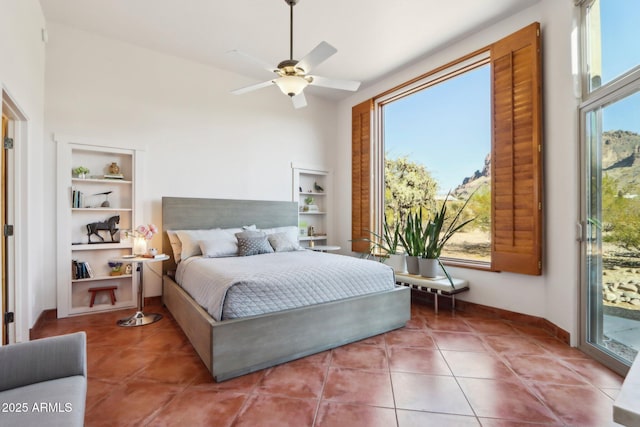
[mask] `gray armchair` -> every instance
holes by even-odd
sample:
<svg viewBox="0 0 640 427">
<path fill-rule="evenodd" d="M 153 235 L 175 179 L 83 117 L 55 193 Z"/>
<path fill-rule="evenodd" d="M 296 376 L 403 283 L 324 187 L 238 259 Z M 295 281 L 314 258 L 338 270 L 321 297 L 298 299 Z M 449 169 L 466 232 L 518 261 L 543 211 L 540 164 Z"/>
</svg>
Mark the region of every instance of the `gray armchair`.
<svg viewBox="0 0 640 427">
<path fill-rule="evenodd" d="M 52 337 L 0 347 L 0 426 L 83 426 L 84 417 L 87 387 L 86 335 L 83 331 L 71 334 Z"/>
</svg>

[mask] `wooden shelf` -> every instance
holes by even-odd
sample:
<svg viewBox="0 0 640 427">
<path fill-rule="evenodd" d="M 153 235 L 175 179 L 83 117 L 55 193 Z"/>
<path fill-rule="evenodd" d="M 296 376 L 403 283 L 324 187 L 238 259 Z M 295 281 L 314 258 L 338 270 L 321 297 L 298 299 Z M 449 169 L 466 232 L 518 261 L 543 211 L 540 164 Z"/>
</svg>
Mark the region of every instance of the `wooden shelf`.
<svg viewBox="0 0 640 427">
<path fill-rule="evenodd" d="M 95 208 L 72 208 L 73 213 L 74 212 L 130 212 L 133 210 L 130 208 L 111 208 L 97 207 Z"/>
<path fill-rule="evenodd" d="M 101 281 L 118 279 L 123 278 L 129 278 L 134 276 L 131 274 L 120 274 L 122 275 L 112 276 L 98 276 L 93 278 L 77 279 L 72 279 L 73 284 L 74 283 L 81 282 L 86 282 Z"/>
<path fill-rule="evenodd" d="M 103 179 L 89 178 L 85 179 L 77 178 L 72 178 L 72 183 L 82 183 L 111 184 L 116 184 L 120 185 L 125 184 L 132 184 L 132 181 L 128 180 L 112 179 Z"/>
</svg>

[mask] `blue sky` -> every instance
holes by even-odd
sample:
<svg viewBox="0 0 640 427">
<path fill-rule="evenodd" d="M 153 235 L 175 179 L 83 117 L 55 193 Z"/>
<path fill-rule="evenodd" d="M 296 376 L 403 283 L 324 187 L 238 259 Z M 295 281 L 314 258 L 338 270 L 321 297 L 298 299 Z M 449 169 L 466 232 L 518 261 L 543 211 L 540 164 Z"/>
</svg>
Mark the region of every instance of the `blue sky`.
<svg viewBox="0 0 640 427">
<path fill-rule="evenodd" d="M 490 69 L 488 65 L 384 106 L 384 131 L 385 151 L 391 159 L 405 154 L 413 161 L 424 164 L 440 184 L 439 192 L 444 193 L 460 184 L 463 178 L 482 168 L 485 157 L 490 151 Z M 640 63 L 640 0 L 601 0 L 601 25 L 603 34 L 602 47 L 602 82 L 606 83 Z M 640 133 L 640 93 L 604 108 L 603 130 L 628 130 Z"/>
<path fill-rule="evenodd" d="M 385 151 L 391 159 L 405 154 L 413 161 L 424 164 L 440 184 L 439 192 L 444 193 L 460 184 L 463 178 L 482 168 L 486 156 L 490 151 L 490 67 L 486 65 L 465 74 L 384 106 L 384 131 Z"/>
</svg>

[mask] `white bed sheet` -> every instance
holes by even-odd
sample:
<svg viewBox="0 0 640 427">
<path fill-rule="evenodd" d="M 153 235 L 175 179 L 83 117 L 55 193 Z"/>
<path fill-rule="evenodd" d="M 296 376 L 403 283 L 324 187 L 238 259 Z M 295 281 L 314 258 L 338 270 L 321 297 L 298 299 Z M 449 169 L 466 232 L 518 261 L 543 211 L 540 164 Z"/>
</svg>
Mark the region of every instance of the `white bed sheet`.
<svg viewBox="0 0 640 427">
<path fill-rule="evenodd" d="M 243 257 L 215 258 L 192 257 L 182 261 L 177 267 L 176 280 L 216 321 L 262 314 L 393 289 L 395 283 L 393 270 L 384 264 L 352 257 L 304 250 L 306 251 L 283 252 Z"/>
</svg>

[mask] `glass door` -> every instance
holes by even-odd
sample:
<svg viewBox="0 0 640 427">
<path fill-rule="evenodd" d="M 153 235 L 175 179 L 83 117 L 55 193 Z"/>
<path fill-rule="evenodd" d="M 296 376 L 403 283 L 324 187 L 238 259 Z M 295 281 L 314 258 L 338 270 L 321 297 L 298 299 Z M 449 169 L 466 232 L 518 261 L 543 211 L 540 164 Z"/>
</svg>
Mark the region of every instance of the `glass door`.
<svg viewBox="0 0 640 427">
<path fill-rule="evenodd" d="M 614 370 L 624 373 L 640 350 L 640 115 L 640 88 L 628 89 L 599 102 L 593 107 L 583 109 L 584 172 L 583 237 L 584 259 L 583 277 L 586 312 L 582 346 L 589 353 L 602 360 Z"/>
</svg>

